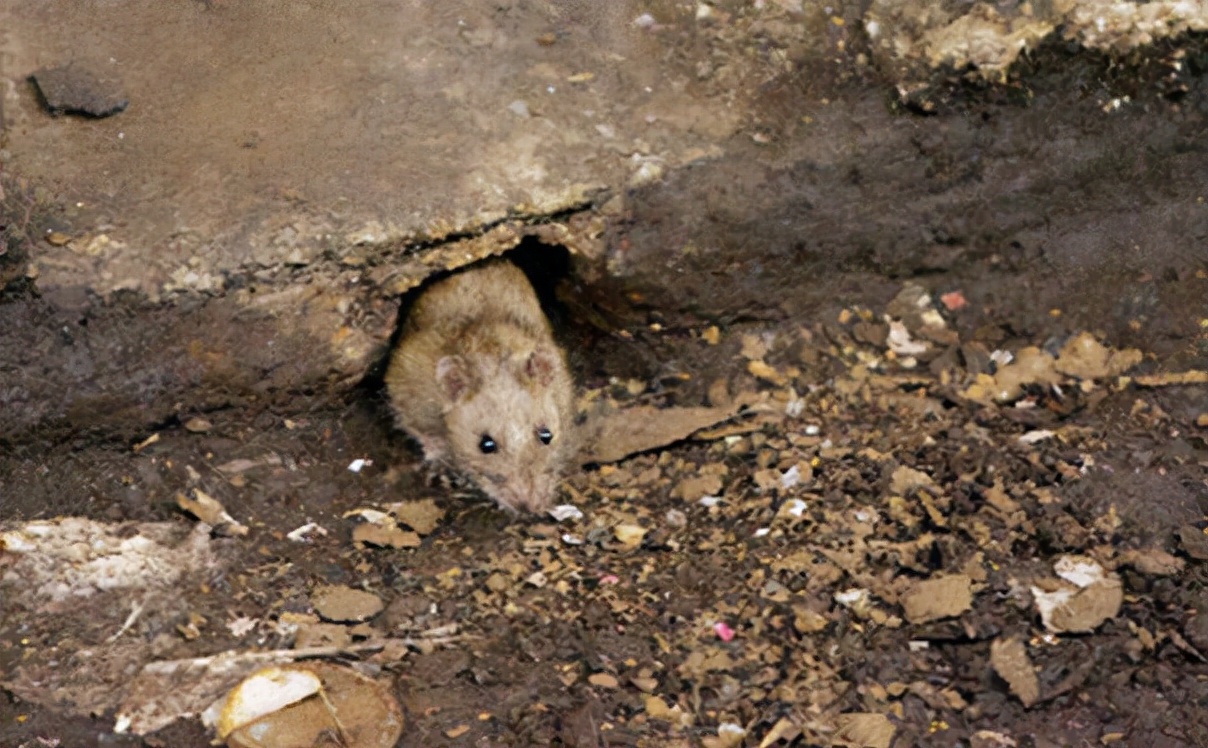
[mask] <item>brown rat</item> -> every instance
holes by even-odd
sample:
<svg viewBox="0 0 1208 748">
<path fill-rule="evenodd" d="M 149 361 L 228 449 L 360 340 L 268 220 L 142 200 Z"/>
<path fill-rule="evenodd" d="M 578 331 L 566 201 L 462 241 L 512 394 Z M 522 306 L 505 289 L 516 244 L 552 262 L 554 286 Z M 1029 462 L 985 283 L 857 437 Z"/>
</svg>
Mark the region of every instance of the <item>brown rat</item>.
<svg viewBox="0 0 1208 748">
<path fill-rule="evenodd" d="M 573 454 L 573 386 L 564 355 L 554 340 L 549 322 L 526 275 L 509 261 L 493 259 L 440 280 L 421 293 L 410 310 L 384 378 L 399 425 L 420 441 L 427 460 L 445 462 L 469 475 L 490 496 L 507 509 L 540 512 L 552 507 L 555 489 Z"/>
</svg>

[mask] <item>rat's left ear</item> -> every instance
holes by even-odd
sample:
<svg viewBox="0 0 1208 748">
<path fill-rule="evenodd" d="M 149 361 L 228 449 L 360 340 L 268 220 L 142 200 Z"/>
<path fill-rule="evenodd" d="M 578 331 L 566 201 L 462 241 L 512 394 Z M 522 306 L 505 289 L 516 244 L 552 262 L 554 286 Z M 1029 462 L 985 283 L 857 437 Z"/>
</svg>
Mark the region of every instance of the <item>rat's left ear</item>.
<svg viewBox="0 0 1208 748">
<path fill-rule="evenodd" d="M 525 376 L 543 386 L 548 386 L 552 381 L 557 370 L 562 365 L 557 352 L 546 347 L 542 346 L 535 349 L 524 363 L 524 370 Z"/>
<path fill-rule="evenodd" d="M 445 356 L 438 360 L 436 370 L 436 378 L 441 391 L 450 404 L 464 399 L 476 392 L 478 388 L 478 380 L 466 360 L 460 356 Z"/>
</svg>

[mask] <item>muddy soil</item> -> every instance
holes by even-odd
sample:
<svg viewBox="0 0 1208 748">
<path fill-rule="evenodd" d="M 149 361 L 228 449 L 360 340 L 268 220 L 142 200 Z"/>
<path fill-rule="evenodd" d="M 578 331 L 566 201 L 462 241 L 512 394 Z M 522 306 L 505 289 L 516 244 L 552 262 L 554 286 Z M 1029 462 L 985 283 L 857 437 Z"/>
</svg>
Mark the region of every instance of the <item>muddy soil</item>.
<svg viewBox="0 0 1208 748">
<path fill-rule="evenodd" d="M 1054 45 L 998 85 L 942 84 L 928 113 L 892 105 L 892 86 L 845 52 L 844 65 L 812 63 L 765 80 L 739 133 L 724 133 L 725 155 L 671 170 L 654 184 L 618 185 L 576 208 L 601 220 L 604 256 L 573 259 L 559 295 L 562 332 L 580 383 L 595 401 L 675 408 L 760 396 L 777 414 L 571 475 L 564 494 L 586 517 L 566 522 L 505 514 L 455 476 L 423 466 L 416 446 L 394 429 L 372 370 L 394 328 L 398 299 L 375 273 L 415 247 L 344 264 L 338 251 L 299 264 L 254 270 L 232 265 L 221 289 L 169 296 L 47 283 L 8 270 L 52 251 L 44 234 L 72 211 L 3 172 L 6 252 L 0 262 L 0 523 L 64 516 L 193 526 L 175 496 L 202 487 L 252 530 L 247 537 L 216 537 L 217 565 L 122 633 L 163 660 L 292 645 L 275 620 L 312 611 L 311 592 L 322 583 L 365 588 L 386 603 L 372 635 L 412 635 L 456 625 L 452 641 L 362 663 L 390 685 L 408 720 L 398 746 L 482 745 L 888 745 L 850 730 L 842 715 L 882 714 L 897 746 L 1208 746 L 1208 385 L 1145 386 L 1116 375 L 1067 378 L 997 403 L 967 396 L 976 375 L 996 372 L 989 353 L 1037 346 L 1054 353 L 1080 332 L 1144 355 L 1130 376 L 1208 370 L 1208 84 L 1193 64 L 1181 69 L 1177 96 L 1164 86 L 1168 48 L 1122 62 Z M 83 715 L 60 677 L 105 658 L 132 600 L 106 596 L 69 615 L 0 606 L 0 677 L 19 686 L 0 691 L 0 746 L 206 746 L 211 736 L 191 718 L 143 738 L 112 735 L 114 710 Z M 1044 627 L 1033 600 L 1061 555 L 1090 555 L 1119 577 L 1123 606 L 1088 633 L 1056 633 Z M 353 543 L 353 509 L 432 497 L 446 514 L 415 548 L 395 549 Z M 920 358 L 890 354 L 883 314 L 906 317 L 895 301 L 916 283 L 947 323 Z M 708 33 L 667 32 L 655 53 L 634 51 L 647 76 L 690 69 L 703 89 L 733 83 L 697 66 L 721 26 Z M 968 577 L 974 592 L 967 608 L 930 620 L 905 613 L 914 586 L 944 575 Z M 278 304 L 300 288 L 306 305 L 365 335 L 347 358 Z M 997 644 L 1023 641 L 1039 692 L 1028 700 L 990 663 Z M 934 488 L 903 490 L 900 469 L 923 472 Z M 1179 40 L 1186 60 L 1206 59 L 1203 39 Z M 328 532 L 297 543 L 286 535 L 311 521 Z M 1127 105 L 1105 113 L 1104 102 L 1127 94 Z M 123 687 L 98 676 L 91 690 Z"/>
</svg>

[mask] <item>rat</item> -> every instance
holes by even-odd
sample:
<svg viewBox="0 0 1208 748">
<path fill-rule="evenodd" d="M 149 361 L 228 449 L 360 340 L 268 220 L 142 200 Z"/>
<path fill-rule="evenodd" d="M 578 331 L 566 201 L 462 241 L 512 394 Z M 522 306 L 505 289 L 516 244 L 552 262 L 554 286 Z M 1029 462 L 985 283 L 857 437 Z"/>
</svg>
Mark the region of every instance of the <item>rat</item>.
<svg viewBox="0 0 1208 748">
<path fill-rule="evenodd" d="M 541 512 L 551 508 L 558 483 L 573 455 L 573 383 L 563 350 L 555 343 L 551 326 L 525 273 L 510 261 L 496 257 L 435 282 L 418 296 L 409 312 L 385 373 L 385 384 L 398 424 L 420 442 L 427 461 L 447 464 L 472 478 L 485 493 L 507 510 Z"/>
</svg>

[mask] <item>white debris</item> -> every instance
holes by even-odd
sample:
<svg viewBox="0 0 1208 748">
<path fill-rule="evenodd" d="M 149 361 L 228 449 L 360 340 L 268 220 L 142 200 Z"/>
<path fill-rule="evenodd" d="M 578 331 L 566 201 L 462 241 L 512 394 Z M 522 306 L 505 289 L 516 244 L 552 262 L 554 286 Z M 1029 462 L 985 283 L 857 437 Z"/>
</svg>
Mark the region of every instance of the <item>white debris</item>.
<svg viewBox="0 0 1208 748">
<path fill-rule="evenodd" d="M 889 332 L 887 340 L 888 348 L 899 356 L 916 356 L 928 351 L 930 346 L 925 342 L 913 340 L 909 331 L 901 321 L 887 317 L 885 319 L 889 326 Z"/>
<path fill-rule="evenodd" d="M 808 507 L 807 503 L 803 500 L 795 498 L 787 502 L 784 511 L 794 517 L 801 517 Z"/>
<path fill-rule="evenodd" d="M 801 480 L 801 473 L 798 466 L 794 465 L 781 475 L 781 490 L 788 490 L 800 484 Z"/>
<path fill-rule="evenodd" d="M 348 470 L 354 473 L 359 473 L 365 467 L 372 465 L 372 460 L 360 458 L 356 458 L 348 466 Z"/>
<path fill-rule="evenodd" d="M 62 602 L 113 590 L 143 591 L 149 588 L 167 588 L 176 585 L 185 573 L 214 565 L 209 543 L 210 528 L 199 524 L 191 534 L 181 538 L 178 524 L 107 525 L 82 518 L 69 518 L 32 522 L 0 534 L 0 548 L 5 552 L 5 564 L 0 579 L 0 598 L 17 601 L 24 597 L 32 608 L 40 601 Z"/>
<path fill-rule="evenodd" d="M 1061 557 L 1054 563 L 1054 571 L 1060 577 L 1080 587 L 1084 588 L 1104 579 L 1106 574 L 1104 569 L 1097 561 L 1085 556 L 1070 555 Z"/>
<path fill-rule="evenodd" d="M 868 602 L 870 595 L 868 589 L 856 588 L 851 588 L 834 594 L 834 600 L 838 603 L 846 607 L 853 608 Z"/>
<path fill-rule="evenodd" d="M 1005 366 L 1011 363 L 1014 359 L 1014 355 L 1010 352 L 1005 350 L 997 349 L 990 354 L 989 359 L 998 366 Z"/>
<path fill-rule="evenodd" d="M 571 520 L 575 521 L 582 520 L 584 516 L 583 512 L 577 506 L 568 504 L 559 505 L 548 511 L 549 515 L 557 521 L 561 522 Z"/>
<path fill-rule="evenodd" d="M 236 637 L 241 637 L 252 631 L 259 623 L 259 619 L 248 617 L 244 615 L 229 622 L 226 627 L 231 634 Z"/>
<path fill-rule="evenodd" d="M 309 522 L 297 528 L 286 535 L 287 539 L 294 542 L 307 542 L 312 534 L 325 537 L 328 534 L 326 529 L 314 522 Z"/>
<path fill-rule="evenodd" d="M 203 723 L 214 727 L 220 739 L 225 739 L 231 732 L 268 714 L 276 712 L 322 691 L 322 683 L 318 676 L 307 670 L 274 666 L 262 670 L 246 679 L 203 714 Z"/>
<path fill-rule="evenodd" d="M 687 517 L 685 513 L 677 509 L 669 509 L 666 513 L 664 519 L 669 526 L 675 528 L 684 528 L 687 524 Z"/>
<path fill-rule="evenodd" d="M 1045 429 L 1028 431 L 1019 437 L 1018 441 L 1025 444 L 1034 444 L 1046 440 L 1055 436 L 1055 432 Z"/>
</svg>

